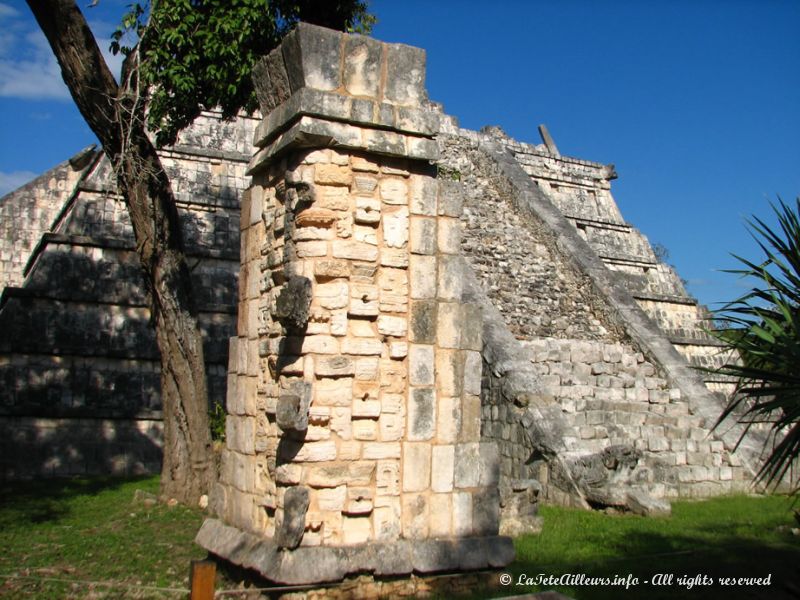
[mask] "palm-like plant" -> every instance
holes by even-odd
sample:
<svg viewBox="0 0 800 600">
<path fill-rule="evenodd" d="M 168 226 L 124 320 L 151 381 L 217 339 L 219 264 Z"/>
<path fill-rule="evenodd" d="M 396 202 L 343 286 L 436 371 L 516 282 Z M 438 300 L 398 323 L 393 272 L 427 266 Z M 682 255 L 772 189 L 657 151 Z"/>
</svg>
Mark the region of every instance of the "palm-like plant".
<svg viewBox="0 0 800 600">
<path fill-rule="evenodd" d="M 765 461 L 757 474 L 757 481 L 770 485 L 793 480 L 791 492 L 795 495 L 800 489 L 792 470 L 800 453 L 800 197 L 793 208 L 780 200 L 778 206 L 772 206 L 778 220 L 778 227 L 772 228 L 756 216 L 748 223 L 751 233 L 766 256 L 762 263 L 755 263 L 735 255 L 744 268 L 728 271 L 756 280 L 753 289 L 716 312 L 715 317 L 725 328 L 714 333 L 740 358 L 740 362 L 727 364 L 716 371 L 721 374 L 736 377 L 736 390 L 716 425 L 735 414 L 749 427 L 756 423 L 769 423 L 772 449 L 767 449 Z"/>
</svg>

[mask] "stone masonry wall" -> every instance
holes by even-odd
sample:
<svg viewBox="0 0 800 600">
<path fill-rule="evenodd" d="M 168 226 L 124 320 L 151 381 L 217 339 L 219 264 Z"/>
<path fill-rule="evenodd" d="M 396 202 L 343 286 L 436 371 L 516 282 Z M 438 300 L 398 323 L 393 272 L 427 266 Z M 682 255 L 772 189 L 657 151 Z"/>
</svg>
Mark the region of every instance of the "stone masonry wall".
<svg viewBox="0 0 800 600">
<path fill-rule="evenodd" d="M 439 195 L 440 216 L 429 175 L 404 161 L 348 156 L 330 149 L 307 153 L 300 166 L 284 179 L 285 167 L 278 166 L 250 190 L 251 213 L 265 216 L 248 226 L 247 280 L 250 284 L 241 308 L 252 315 L 247 331 L 256 326 L 257 337 L 235 341 L 237 357 L 257 347 L 263 368 L 253 377 L 255 366 L 238 365 L 229 399 L 229 443 L 222 483 L 227 486 L 228 506 L 250 505 L 257 516 L 229 513 L 227 521 L 271 537 L 282 518 L 283 495 L 299 483 L 310 489 L 308 515 L 301 545 L 349 545 L 368 541 L 488 533 L 482 519 L 472 520 L 492 504 L 470 492 L 480 473 L 470 470 L 482 449 L 479 442 L 480 327 L 464 328 L 467 307 L 460 306 L 460 282 L 451 265 L 458 250 L 458 201 L 447 195 Z M 308 322 L 304 332 L 282 325 L 277 306 L 291 281 L 286 270 L 312 282 Z M 293 442 L 280 434 L 281 403 L 291 394 L 309 394 L 308 427 L 304 437 Z M 248 481 L 237 466 L 251 453 L 265 453 L 255 481 Z M 305 182 L 314 187 L 313 203 L 298 198 L 296 189 Z M 254 282 L 269 290 L 265 305 Z M 253 241 L 267 232 L 262 252 Z M 247 438 L 255 427 L 255 443 Z"/>
<path fill-rule="evenodd" d="M 242 244 L 238 334 L 231 343 L 226 441 L 221 476 L 211 500 L 219 519 L 207 519 L 196 540 L 211 551 L 277 581 L 290 583 L 328 580 L 363 571 L 380 575 L 482 568 L 509 563 L 514 552 L 508 539 L 499 537 L 498 457 L 496 443 L 480 438 L 481 322 L 478 307 L 462 302 L 463 264 L 460 254 L 461 188 L 436 180 L 434 135 L 439 114 L 425 101 L 424 56 L 419 50 L 301 24 L 256 69 L 257 76 L 272 83 L 265 90 L 256 78 L 265 117 L 255 136 L 259 149 L 251 163 L 252 184 L 242 203 Z M 297 567 L 310 562 L 326 565 L 315 573 Z M 278 561 L 263 559 L 279 552 Z M 247 543 L 248 552 L 234 550 Z"/>
<path fill-rule="evenodd" d="M 522 344 L 529 352 L 532 371 L 543 376 L 545 387 L 544 392 L 553 396 L 561 407 L 566 428 L 562 433 L 565 450 L 564 457 L 576 459 L 591 454 L 601 454 L 606 448 L 625 446 L 638 452 L 640 465 L 631 481 L 655 497 L 701 496 L 735 490 L 747 486 L 746 475 L 737 456 L 727 453 L 723 443 L 709 436 L 709 431 L 702 418 L 691 415 L 687 403 L 680 401 L 680 392 L 657 375 L 656 370 L 641 354 L 619 344 L 605 344 L 576 340 L 548 339 Z M 501 480 L 512 486 L 513 482 L 534 479 L 543 484 L 547 484 L 549 468 L 545 457 L 538 454 L 523 425 L 524 406 L 517 406 L 502 395 L 502 383 L 484 376 L 482 437 L 498 441 L 501 457 Z"/>
<path fill-rule="evenodd" d="M 13 225 L 12 238 L 5 237 L 0 256 L 13 255 L 15 277 L 5 281 L 0 308 L 0 425 L 5 443 L 1 477 L 159 471 L 161 435 L 161 412 L 159 359 L 149 318 L 145 289 L 134 248 L 131 226 L 123 200 L 117 196 L 110 163 L 90 149 L 5 198 L 0 205 L 1 223 Z M 228 339 L 235 331 L 239 244 L 239 197 L 244 188 L 255 120 L 245 118 L 223 123 L 216 112 L 205 113 L 181 135 L 176 146 L 160 153 L 176 194 L 205 345 L 209 392 L 212 403 L 225 404 Z M 31 232 L 26 219 L 34 219 L 37 224 Z M 10 458 L 25 457 L 24 463 Z"/>
<path fill-rule="evenodd" d="M 706 331 L 711 327 L 706 309 L 688 294 L 681 279 L 672 266 L 657 257 L 647 238 L 624 220 L 611 193 L 611 182 L 617 175 L 613 165 L 604 165 L 554 154 L 544 145 L 533 145 L 514 141 L 498 129 L 490 129 L 491 135 L 508 149 L 536 185 L 553 202 L 610 269 L 619 275 L 626 288 L 636 299 L 642 309 L 663 329 L 677 349 L 693 366 L 716 367 L 723 365 L 725 357 L 716 352 L 720 344 Z M 706 375 L 706 383 L 716 392 L 720 378 Z M 726 385 L 727 394 L 732 392 L 731 385 Z"/>
<path fill-rule="evenodd" d="M 704 419 L 690 414 L 689 405 L 681 396 L 680 390 L 671 386 L 659 374 L 657 368 L 629 346 L 618 344 L 609 345 L 575 340 L 539 340 L 522 344 L 529 350 L 535 372 L 547 373 L 549 392 L 556 397 L 575 436 L 564 436 L 567 448 L 577 452 L 600 452 L 609 447 L 632 443 L 633 448 L 641 452 L 646 468 L 637 473 L 637 482 L 647 487 L 650 493 L 657 497 L 702 496 L 710 490 L 719 493 L 743 484 L 746 477 L 740 460 L 726 451 L 723 442 L 713 438 Z"/>
<path fill-rule="evenodd" d="M 0 465 L 1 479 L 24 479 L 46 477 L 65 477 L 89 473 L 99 473 L 104 475 L 129 476 L 160 472 L 163 434 L 162 419 L 127 419 L 10 417 L 0 420 Z"/>
<path fill-rule="evenodd" d="M 617 341 L 621 334 L 619 329 L 605 313 L 605 309 L 594 293 L 588 279 L 571 265 L 544 227 L 534 219 L 514 207 L 513 195 L 494 187 L 496 180 L 488 173 L 477 149 L 476 140 L 466 135 L 440 135 L 444 176 L 460 180 L 465 190 L 465 206 L 461 217 L 463 226 L 462 250 L 481 281 L 488 296 L 504 317 L 508 328 L 520 338 L 551 337 Z"/>
<path fill-rule="evenodd" d="M 27 262 L 43 233 L 48 232 L 57 215 L 61 211 L 87 167 L 95 158 L 95 154 L 90 149 L 77 155 L 70 161 L 66 161 L 24 186 L 8 194 L 0 199 L 0 291 L 7 286 L 16 286 L 21 284 L 24 278 L 23 272 Z"/>
</svg>

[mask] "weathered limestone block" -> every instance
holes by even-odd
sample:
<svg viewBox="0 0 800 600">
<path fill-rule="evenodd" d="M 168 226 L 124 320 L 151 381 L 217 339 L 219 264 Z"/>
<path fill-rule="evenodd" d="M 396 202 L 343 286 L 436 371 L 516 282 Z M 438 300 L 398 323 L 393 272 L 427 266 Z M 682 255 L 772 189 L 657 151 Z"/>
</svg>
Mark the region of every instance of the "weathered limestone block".
<svg viewBox="0 0 800 600">
<path fill-rule="evenodd" d="M 437 237 L 438 251 L 444 254 L 458 254 L 461 250 L 461 223 L 458 219 L 452 218 L 438 218 Z"/>
<path fill-rule="evenodd" d="M 429 506 L 427 496 L 423 494 L 415 494 L 410 493 L 402 495 L 402 513 L 403 517 L 402 528 L 403 537 L 413 539 L 423 539 L 429 536 Z"/>
<path fill-rule="evenodd" d="M 401 105 L 417 105 L 427 100 L 427 94 L 424 85 L 425 81 L 425 50 L 397 44 L 389 44 L 387 48 L 387 84 L 386 95 L 389 100 Z"/>
<path fill-rule="evenodd" d="M 407 319 L 403 317 L 382 314 L 377 319 L 377 324 L 378 332 L 384 335 L 396 337 L 400 338 L 405 337 L 408 328 Z"/>
<path fill-rule="evenodd" d="M 379 358 L 375 357 L 370 357 L 364 356 L 356 359 L 356 364 L 355 377 L 357 381 L 374 381 L 378 379 L 379 371 Z"/>
<path fill-rule="evenodd" d="M 464 276 L 464 271 L 463 258 L 457 256 L 443 255 L 439 257 L 438 272 L 438 296 L 441 300 L 460 301 L 462 296 Z"/>
<path fill-rule="evenodd" d="M 411 176 L 410 181 L 410 211 L 412 215 L 419 215 L 432 216 L 436 215 L 437 205 L 437 190 L 438 182 L 430 177 L 420 176 Z"/>
<path fill-rule="evenodd" d="M 297 276 L 289 279 L 288 283 L 281 291 L 277 299 L 275 315 L 279 318 L 286 320 L 298 328 L 302 328 L 306 325 L 309 315 L 309 309 L 311 302 L 311 289 L 312 285 L 310 280 L 301 276 Z"/>
<path fill-rule="evenodd" d="M 456 350 L 441 348 L 436 351 L 435 366 L 435 370 L 437 377 L 437 389 L 443 396 L 460 397 L 465 390 L 463 384 L 465 376 L 464 368 L 465 353 Z M 480 378 L 480 369 L 477 375 Z M 469 377 L 475 377 L 474 373 Z"/>
<path fill-rule="evenodd" d="M 408 426 L 407 431 L 408 439 L 413 440 L 430 440 L 435 436 L 436 428 L 436 394 L 434 389 L 430 388 L 411 388 L 408 401 Z"/>
<path fill-rule="evenodd" d="M 480 443 L 467 443 L 465 444 L 458 444 L 455 449 L 455 486 L 458 488 L 471 488 L 479 486 L 481 475 L 481 470 Z"/>
<path fill-rule="evenodd" d="M 405 249 L 400 249 L 384 248 L 381 253 L 380 262 L 381 266 L 390 267 L 404 268 L 408 267 L 408 256 Z"/>
<path fill-rule="evenodd" d="M 435 256 L 412 255 L 409 260 L 409 269 L 410 291 L 412 299 L 431 299 L 436 297 L 437 285 L 437 261 Z M 452 273 L 449 278 L 445 278 L 445 282 L 451 285 L 449 296 L 453 296 L 455 293 L 456 282 L 452 279 Z"/>
<path fill-rule="evenodd" d="M 354 218 L 356 223 L 376 226 L 381 220 L 381 204 L 379 200 L 371 198 L 356 198 L 356 212 Z M 360 192 L 367 193 L 371 195 L 374 190 L 373 182 L 376 178 L 357 177 L 355 179 L 357 188 Z"/>
<path fill-rule="evenodd" d="M 317 285 L 314 290 L 314 299 L 322 308 L 330 310 L 342 309 L 347 307 L 349 303 L 349 286 L 347 282 L 339 280 L 338 278 L 344 277 L 343 273 L 350 272 L 332 261 L 324 261 L 320 270 L 326 273 L 325 278 L 332 277 L 337 279 L 328 283 L 322 283 Z M 320 262 L 315 263 L 315 270 L 319 267 Z"/>
<path fill-rule="evenodd" d="M 286 446 L 285 458 L 290 458 L 298 462 L 323 462 L 335 460 L 337 455 L 337 447 L 334 441 L 320 441 L 318 442 L 308 442 L 299 446 L 299 449 L 295 446 L 288 444 Z"/>
<path fill-rule="evenodd" d="M 290 394 L 283 395 L 278 398 L 276 413 L 276 420 L 279 427 L 285 431 L 305 431 L 308 429 L 309 409 L 312 396 L 312 389 L 310 384 L 300 382 L 292 387 Z"/>
<path fill-rule="evenodd" d="M 281 548 L 293 549 L 299 546 L 304 532 L 306 514 L 309 504 L 309 489 L 299 486 L 294 486 L 287 489 L 284 495 L 282 517 L 276 525 L 275 543 Z"/>
<path fill-rule="evenodd" d="M 452 491 L 454 486 L 455 446 L 451 445 L 444 445 L 442 446 L 434 446 L 432 456 L 432 483 L 431 487 L 433 491 L 443 493 Z"/>
<path fill-rule="evenodd" d="M 437 219 L 429 217 L 412 217 L 410 225 L 410 252 L 417 254 L 432 255 L 436 253 L 437 249 Z"/>
<path fill-rule="evenodd" d="M 672 513 L 670 503 L 662 499 L 653 498 L 648 494 L 640 490 L 633 490 L 628 492 L 627 496 L 626 505 L 633 513 L 645 516 L 668 516 Z"/>
<path fill-rule="evenodd" d="M 473 510 L 472 524 L 474 533 L 481 535 L 493 535 L 498 531 L 500 522 L 500 503 L 499 490 L 495 487 L 482 489 L 482 491 L 474 493 L 472 506 Z"/>
<path fill-rule="evenodd" d="M 353 377 L 338 377 L 336 378 L 324 378 L 316 382 L 314 404 L 324 406 L 342 406 L 349 407 L 352 401 L 353 395 Z"/>
<path fill-rule="evenodd" d="M 429 533 L 432 538 L 451 537 L 452 494 L 446 493 L 431 495 L 429 501 L 429 510 L 430 514 L 429 527 Z"/>
<path fill-rule="evenodd" d="M 411 385 L 433 385 L 435 381 L 434 362 L 434 347 L 429 345 L 412 344 L 409 349 L 409 381 Z"/>
<path fill-rule="evenodd" d="M 380 180 L 379 189 L 379 195 L 383 203 L 390 205 L 398 205 L 403 206 L 407 205 L 408 197 L 407 183 L 403 179 L 397 178 L 386 178 Z"/>
<path fill-rule="evenodd" d="M 419 492 L 428 489 L 430 485 L 431 469 L 431 458 L 432 448 L 430 444 L 418 442 L 408 442 L 403 444 L 403 492 Z"/>
<path fill-rule="evenodd" d="M 399 442 L 369 442 L 363 444 L 362 455 L 363 459 L 373 460 L 398 459 L 401 457 L 401 446 Z"/>
<path fill-rule="evenodd" d="M 453 531 L 456 536 L 470 536 L 473 532 L 473 507 L 472 494 L 468 492 L 457 492 L 453 494 L 453 511 L 452 515 L 453 523 Z"/>
<path fill-rule="evenodd" d="M 443 302 L 438 305 L 437 323 L 436 332 L 436 338 L 438 345 L 444 348 L 456 349 L 460 347 L 461 341 L 461 330 L 464 324 L 462 306 L 460 303 L 450 302 Z"/>
<path fill-rule="evenodd" d="M 409 225 L 408 210 L 406 206 L 403 206 L 395 210 L 384 210 L 382 213 L 383 235 L 384 243 L 392 248 L 404 248 L 408 242 L 409 236 Z"/>
<path fill-rule="evenodd" d="M 340 377 L 355 374 L 355 363 L 352 358 L 344 356 L 333 356 L 331 357 L 323 357 L 317 360 L 315 366 L 316 374 L 321 377 Z"/>
<path fill-rule="evenodd" d="M 438 404 L 437 437 L 440 442 L 446 443 L 450 443 L 454 442 L 458 439 L 461 428 L 461 398 L 446 397 L 438 397 Z"/>
<path fill-rule="evenodd" d="M 411 303 L 411 311 L 409 337 L 409 341 L 424 344 L 433 344 L 436 338 L 437 326 L 437 308 L 438 304 L 434 301 L 416 301 Z"/>
</svg>

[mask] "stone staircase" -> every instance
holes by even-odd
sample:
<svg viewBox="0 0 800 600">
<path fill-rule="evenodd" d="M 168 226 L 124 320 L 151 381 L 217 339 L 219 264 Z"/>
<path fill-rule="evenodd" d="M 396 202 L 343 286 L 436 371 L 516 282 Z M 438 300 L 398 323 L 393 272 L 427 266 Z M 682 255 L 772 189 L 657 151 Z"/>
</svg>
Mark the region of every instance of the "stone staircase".
<svg viewBox="0 0 800 600">
<path fill-rule="evenodd" d="M 476 298 L 485 293 L 484 314 L 484 364 L 482 436 L 497 441 L 501 457 L 501 505 L 517 506 L 520 496 L 541 485 L 543 498 L 557 503 L 623 506 L 633 505 L 628 492 L 658 498 L 701 497 L 745 489 L 749 484 L 756 441 L 744 457 L 733 452 L 737 433 L 711 430 L 723 408 L 679 351 L 681 341 L 690 341 L 709 355 L 719 349 L 702 328 L 702 309 L 686 293 L 671 267 L 659 262 L 645 237 L 623 221 L 610 193 L 611 167 L 550 154 L 547 148 L 519 144 L 496 131 L 470 132 L 452 126 L 441 141 L 443 176 L 462 180 L 465 190 L 462 249 L 476 280 Z M 689 359 L 699 362 L 696 351 Z"/>
<path fill-rule="evenodd" d="M 553 202 L 609 268 L 617 274 L 642 308 L 668 337 L 678 351 L 695 367 L 715 368 L 724 364 L 728 358 L 721 343 L 707 332 L 713 325 L 708 310 L 688 294 L 681 279 L 673 267 L 657 256 L 647 238 L 634 227 L 625 222 L 611 193 L 611 181 L 618 177 L 613 166 L 558 155 L 544 144 L 535 145 L 518 142 L 493 129 L 492 132 L 513 155 L 538 188 Z M 706 374 L 705 378 L 710 390 L 731 393 L 730 382 L 716 375 Z"/>
</svg>

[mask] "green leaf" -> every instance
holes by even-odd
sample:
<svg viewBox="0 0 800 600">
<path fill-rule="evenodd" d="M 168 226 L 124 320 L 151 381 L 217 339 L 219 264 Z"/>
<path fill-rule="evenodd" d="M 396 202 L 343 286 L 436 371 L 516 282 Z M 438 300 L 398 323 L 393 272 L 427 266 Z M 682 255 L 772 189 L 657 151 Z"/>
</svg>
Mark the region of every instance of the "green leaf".
<svg viewBox="0 0 800 600">
<path fill-rule="evenodd" d="M 232 117 L 242 110 L 251 112 L 258 107 L 249 75 L 256 60 L 277 46 L 283 36 L 300 20 L 343 30 L 363 26 L 367 31 L 375 20 L 367 11 L 366 1 L 358 0 L 339 0 L 335 2 L 317 2 L 309 0 L 162 0 L 151 5 L 133 4 L 123 19 L 123 31 L 135 30 L 139 33 L 142 81 L 151 90 L 148 125 L 156 134 L 157 145 L 173 144 L 179 131 L 190 124 L 204 107 L 221 106 L 226 116 Z M 176 66 L 191 72 L 180 75 Z"/>
<path fill-rule="evenodd" d="M 717 428 L 726 418 L 738 418 L 749 430 L 754 419 L 768 422 L 771 432 L 765 459 L 757 475 L 758 481 L 776 485 L 790 475 L 792 467 L 797 464 L 800 451 L 800 197 L 792 207 L 779 200 L 779 205 L 772 205 L 780 229 L 771 228 L 761 219 L 754 217 L 747 223 L 764 256 L 761 263 L 734 256 L 745 268 L 729 271 L 735 274 L 752 278 L 756 285 L 751 290 L 714 313 L 715 319 L 730 328 L 722 331 L 709 330 L 734 353 L 735 360 L 711 372 L 737 378 L 736 390 L 717 423 Z M 793 493 L 798 493 L 798 480 L 792 481 Z"/>
</svg>

